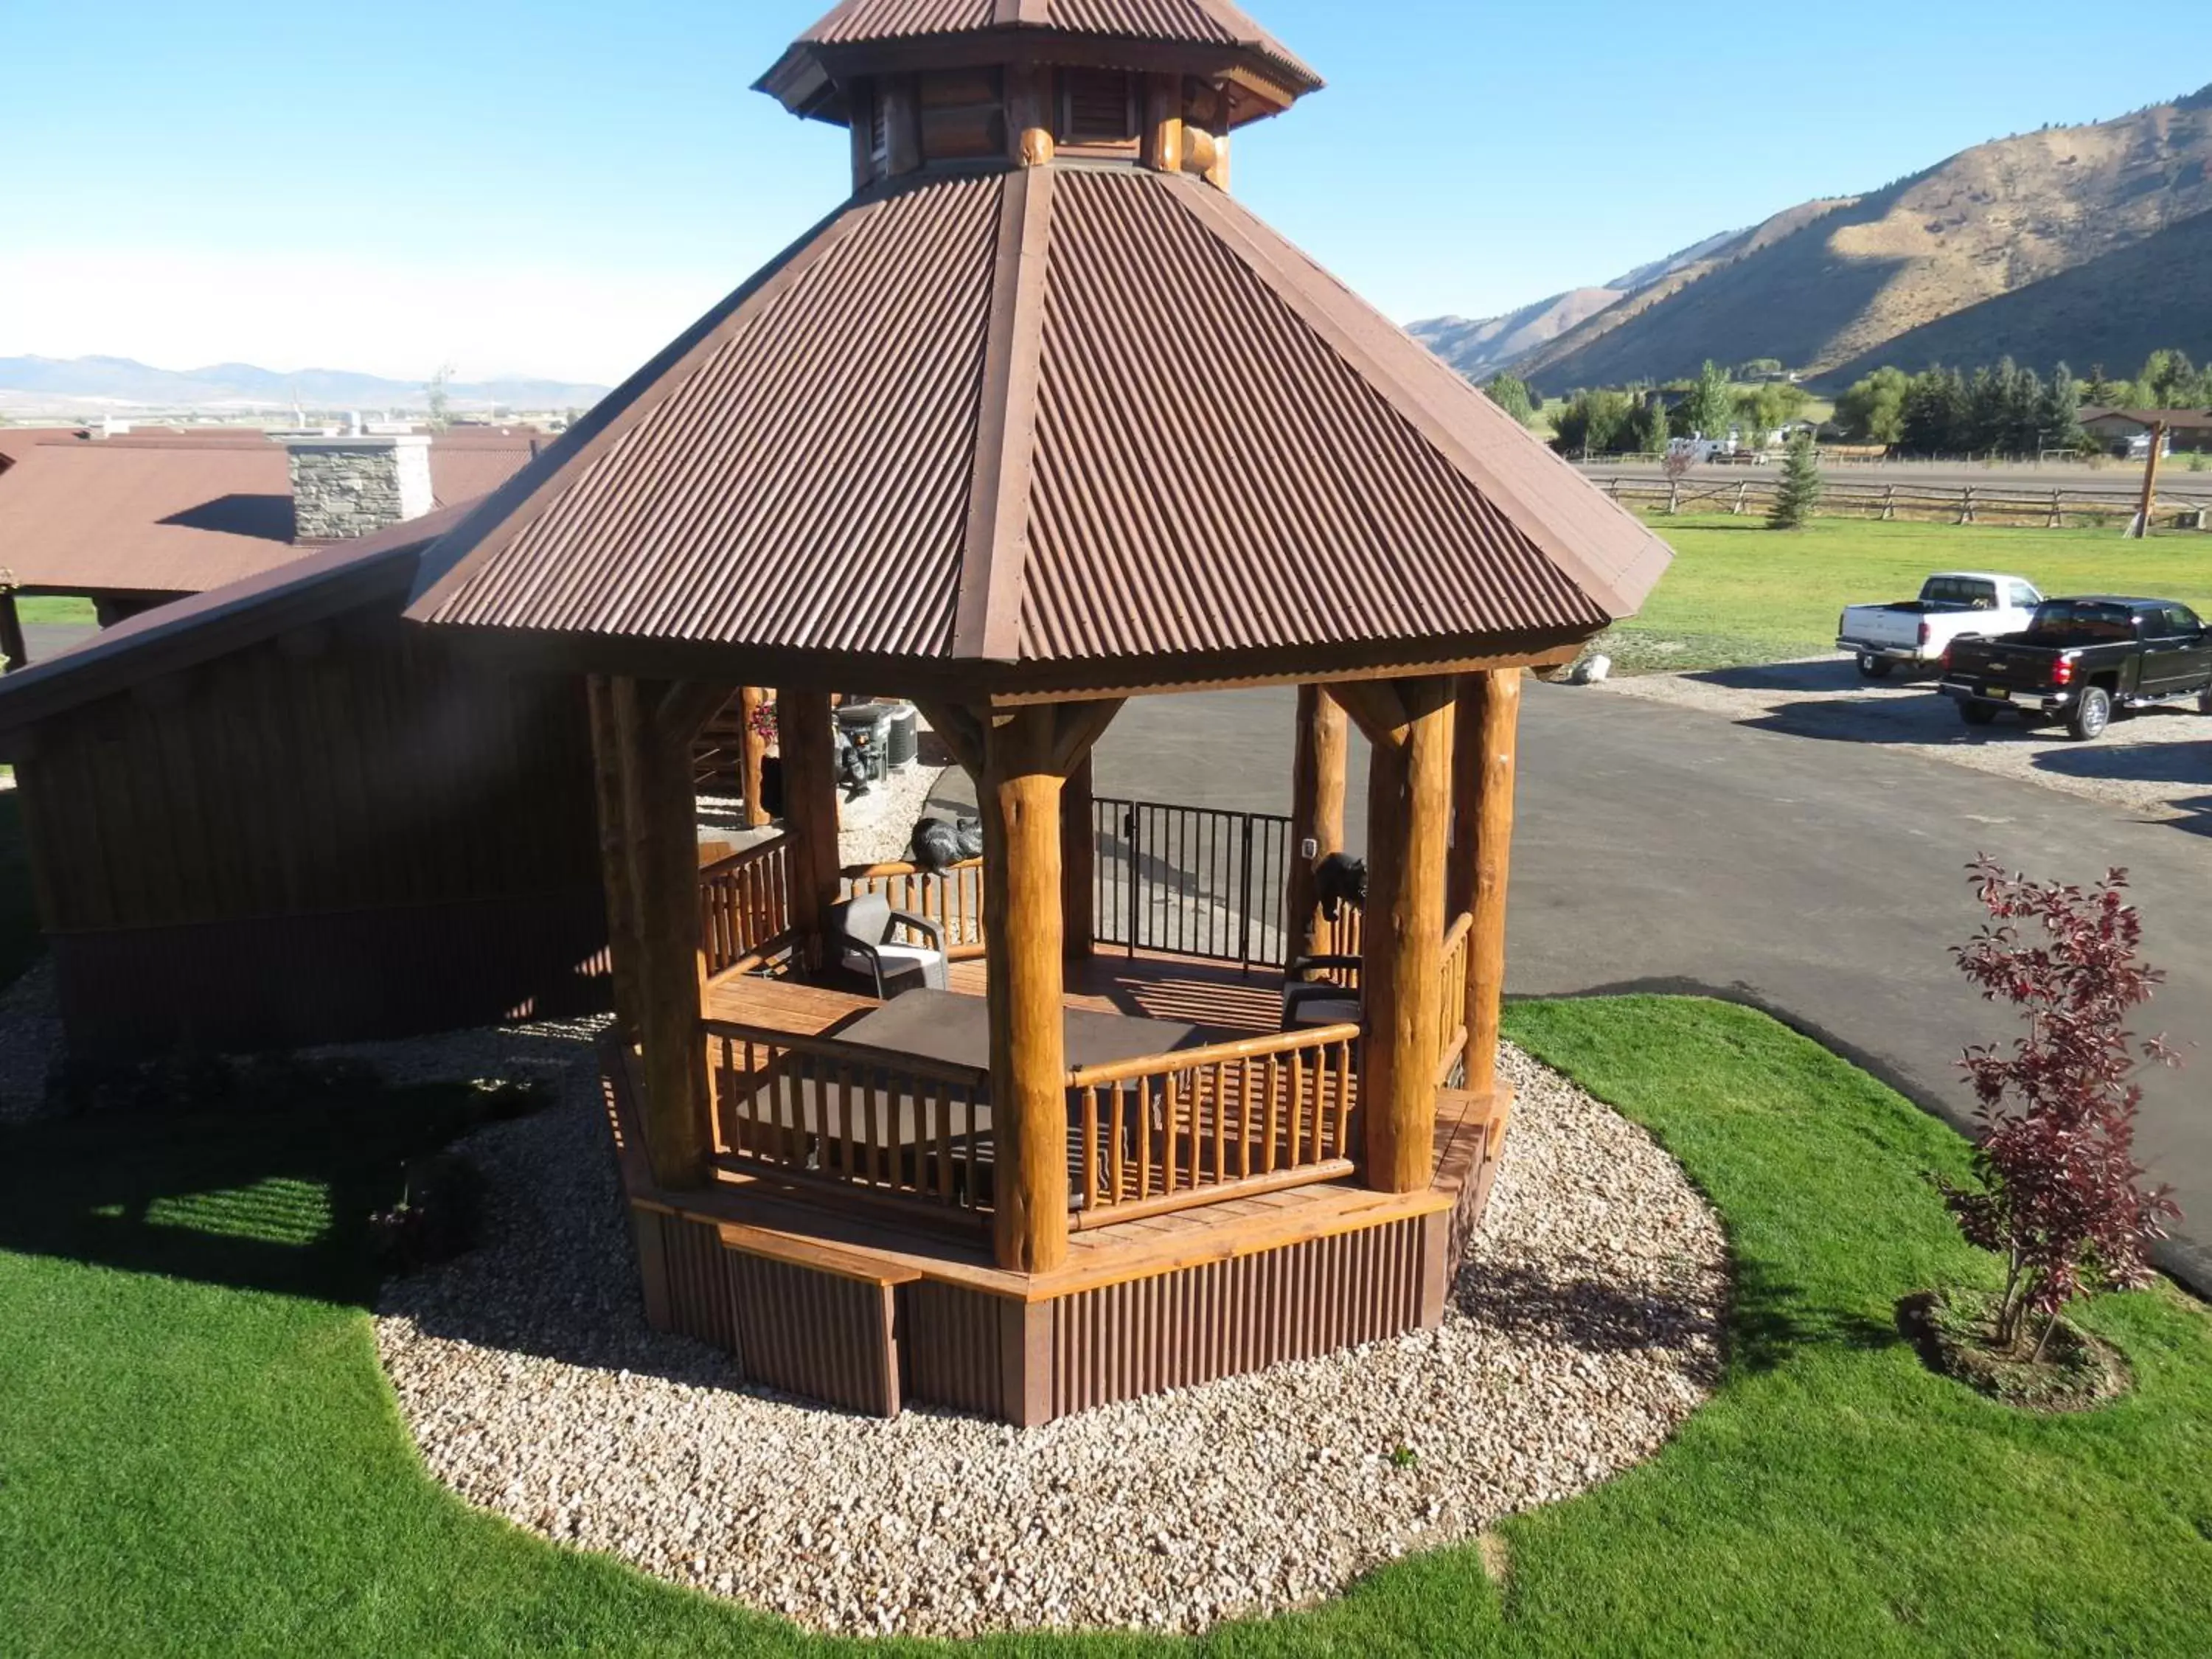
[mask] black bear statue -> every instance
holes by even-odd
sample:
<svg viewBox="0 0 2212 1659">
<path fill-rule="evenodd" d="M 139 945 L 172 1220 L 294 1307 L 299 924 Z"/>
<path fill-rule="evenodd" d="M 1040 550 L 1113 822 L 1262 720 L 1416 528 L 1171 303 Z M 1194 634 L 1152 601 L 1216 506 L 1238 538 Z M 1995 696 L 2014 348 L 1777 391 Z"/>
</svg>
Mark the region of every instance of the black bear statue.
<svg viewBox="0 0 2212 1659">
<path fill-rule="evenodd" d="M 1316 865 L 1314 872 L 1317 896 L 1323 916 L 1332 923 L 1339 920 L 1343 905 L 1349 903 L 1355 908 L 1364 910 L 1368 896 L 1368 870 L 1366 863 L 1340 852 L 1331 854 Z"/>
</svg>

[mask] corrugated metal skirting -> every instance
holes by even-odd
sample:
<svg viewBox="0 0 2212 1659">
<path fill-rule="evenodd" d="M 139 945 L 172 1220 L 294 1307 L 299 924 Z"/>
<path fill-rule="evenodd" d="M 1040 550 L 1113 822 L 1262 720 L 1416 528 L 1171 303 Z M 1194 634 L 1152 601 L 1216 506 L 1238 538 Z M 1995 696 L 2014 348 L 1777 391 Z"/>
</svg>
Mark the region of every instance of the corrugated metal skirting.
<svg viewBox="0 0 2212 1659">
<path fill-rule="evenodd" d="M 892 1287 L 816 1272 L 728 1249 L 714 1224 L 647 1211 L 633 1212 L 649 1317 L 655 1325 L 732 1353 L 748 1382 L 876 1416 L 896 1416 L 902 1406 Z"/>
<path fill-rule="evenodd" d="M 1196 1385 L 1396 1336 L 1421 1326 L 1425 1235 L 1441 1249 L 1441 1231 L 1414 1218 L 1086 1292 L 1053 1304 L 1051 1413 L 1057 1417 L 1173 1389 Z"/>
</svg>

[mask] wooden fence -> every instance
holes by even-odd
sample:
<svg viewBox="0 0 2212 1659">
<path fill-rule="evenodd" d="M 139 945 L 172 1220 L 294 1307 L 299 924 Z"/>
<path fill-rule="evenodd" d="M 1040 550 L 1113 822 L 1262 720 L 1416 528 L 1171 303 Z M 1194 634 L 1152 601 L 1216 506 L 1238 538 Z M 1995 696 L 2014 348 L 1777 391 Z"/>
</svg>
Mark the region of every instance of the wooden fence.
<svg viewBox="0 0 2212 1659">
<path fill-rule="evenodd" d="M 771 1171 L 780 1180 L 833 1187 L 843 1193 L 940 1212 L 981 1212 L 990 1209 L 991 1139 L 987 1072 L 757 1027 L 708 1020 L 702 1024 L 707 1046 L 717 1156 L 733 1169 Z"/>
<path fill-rule="evenodd" d="M 948 956 L 953 961 L 977 959 L 985 955 L 983 868 L 980 859 L 955 865 L 939 876 L 906 861 L 848 867 L 842 873 L 846 897 L 868 891 L 884 896 L 893 908 L 939 922 L 945 928 Z"/>
<path fill-rule="evenodd" d="M 2118 494 L 2059 488 L 2043 489 L 2017 484 L 1947 486 L 1927 483 L 1844 481 L 1825 478 L 1818 516 L 2060 528 L 2069 526 L 2123 526 L 2133 520 L 2140 502 Z M 1678 484 L 1662 477 L 1592 475 L 1591 481 L 1624 505 L 1665 510 L 1672 501 L 1677 511 L 1765 515 L 1771 507 L 1780 484 L 1778 471 L 1770 470 L 1759 477 L 1685 479 Z M 2153 527 L 2212 529 L 2212 491 L 2198 496 L 2161 491 Z"/>
<path fill-rule="evenodd" d="M 781 836 L 703 867 L 700 872 L 702 947 L 709 975 L 759 966 L 792 942 L 789 908 L 789 842 Z"/>
<path fill-rule="evenodd" d="M 1357 1103 L 1356 1025 L 1340 1025 L 1073 1071 L 1067 1081 L 1074 1136 L 1078 1229 L 1100 1226 L 1350 1176 Z"/>
<path fill-rule="evenodd" d="M 1472 914 L 1462 914 L 1454 921 L 1445 934 L 1437 991 L 1440 1011 L 1438 1027 L 1442 1043 L 1438 1064 L 1438 1086 L 1444 1086 L 1459 1066 L 1465 1051 L 1468 1035 L 1465 1022 L 1468 974 L 1474 919 Z"/>
</svg>

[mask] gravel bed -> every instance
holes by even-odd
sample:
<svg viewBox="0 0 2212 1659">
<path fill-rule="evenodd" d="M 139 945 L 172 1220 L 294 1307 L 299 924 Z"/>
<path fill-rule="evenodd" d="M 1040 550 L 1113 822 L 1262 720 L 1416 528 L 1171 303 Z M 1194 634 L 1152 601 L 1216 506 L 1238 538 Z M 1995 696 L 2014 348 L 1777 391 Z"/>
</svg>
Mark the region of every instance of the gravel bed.
<svg viewBox="0 0 2212 1659">
<path fill-rule="evenodd" d="M 63 1030 L 58 1011 L 56 971 L 51 957 L 40 957 L 0 995 L 0 1122 L 24 1122 L 45 1113 L 46 1079 L 63 1054 Z"/>
<path fill-rule="evenodd" d="M 828 1632 L 956 1637 L 1048 1626 L 1187 1630 L 1311 1603 L 1403 1553 L 1477 1538 L 1503 1516 L 1577 1493 L 1655 1453 L 1715 1384 L 1729 1284 L 1722 1228 L 1678 1167 L 1644 1133 L 1557 1075 L 1510 1049 L 1504 1064 L 1522 1097 L 1487 1220 L 1440 1330 L 1093 1413 L 1028 1432 L 924 1410 L 881 1423 L 743 1389 L 724 1356 L 646 1328 L 604 1123 L 581 1070 L 564 1106 L 481 1132 L 466 1149 L 489 1176 L 486 1244 L 444 1270 L 389 1285 L 377 1323 L 379 1346 L 406 1419 L 434 1474 L 468 1499 L 539 1534 Z"/>
<path fill-rule="evenodd" d="M 1621 677 L 1606 683 L 1607 692 L 1708 712 L 1790 735 L 1866 743 L 2012 777 L 2164 820 L 2212 812 L 2212 721 L 2183 703 L 2116 720 L 2104 737 L 2092 743 L 2074 743 L 2057 727 L 2030 727 L 2009 716 L 1988 727 L 1968 728 L 1929 678 L 1863 682 L 1849 659 L 1830 658 L 1779 663 L 1756 668 Z"/>
</svg>

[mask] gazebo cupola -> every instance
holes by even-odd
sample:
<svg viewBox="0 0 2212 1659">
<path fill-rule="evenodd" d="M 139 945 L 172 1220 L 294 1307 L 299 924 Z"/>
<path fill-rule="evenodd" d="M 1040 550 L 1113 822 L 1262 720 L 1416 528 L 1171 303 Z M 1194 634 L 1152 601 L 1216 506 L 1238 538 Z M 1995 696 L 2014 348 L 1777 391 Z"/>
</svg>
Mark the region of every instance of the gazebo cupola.
<svg viewBox="0 0 2212 1659">
<path fill-rule="evenodd" d="M 794 44 L 760 86 L 799 114 L 852 127 L 852 198 L 679 337 L 424 557 L 412 618 L 590 678 L 622 1033 L 615 1077 L 648 1303 L 662 1322 L 781 1356 L 763 1376 L 795 1391 L 873 1401 L 916 1395 L 1024 1421 L 1431 1322 L 1465 1213 L 1439 1187 L 1470 1122 L 1494 1158 L 1506 1101 L 1493 1076 L 1521 670 L 1561 664 L 1639 603 L 1667 564 L 1666 547 L 1491 402 L 1243 208 L 1226 190 L 1231 136 L 1319 87 L 1313 72 L 1224 0 L 848 0 Z M 1094 859 L 1143 863 L 1091 821 L 1088 753 L 1129 697 L 1249 685 L 1299 687 L 1290 866 L 1243 930 L 1291 936 L 1277 963 L 1316 953 L 1316 860 L 1343 846 L 1347 715 L 1372 741 L 1364 939 L 1316 1027 L 1285 985 L 1280 1030 L 1229 1040 L 1129 1009 L 1112 1064 L 1084 1063 Z M 945 986 L 931 1021 L 828 1000 L 836 907 L 877 877 L 838 867 L 829 695 L 860 690 L 913 698 L 975 782 L 987 843 L 975 882 L 988 1021 Z M 690 745 L 702 720 L 742 687 L 780 690 L 787 833 L 756 855 L 733 953 L 703 942 Z"/>
<path fill-rule="evenodd" d="M 1036 166 L 1060 158 L 1131 162 L 1202 177 L 1226 189 L 1231 133 L 1238 127 L 1279 112 L 1322 84 L 1314 72 L 1224 0 L 848 0 L 807 32 L 757 85 L 794 112 L 851 129 L 855 190 L 933 165 L 1013 158 Z"/>
</svg>

